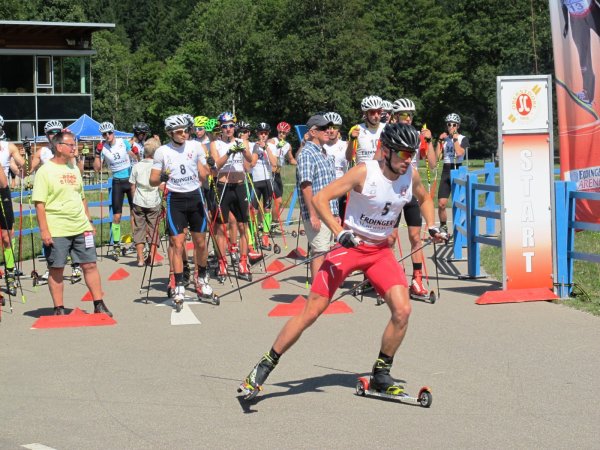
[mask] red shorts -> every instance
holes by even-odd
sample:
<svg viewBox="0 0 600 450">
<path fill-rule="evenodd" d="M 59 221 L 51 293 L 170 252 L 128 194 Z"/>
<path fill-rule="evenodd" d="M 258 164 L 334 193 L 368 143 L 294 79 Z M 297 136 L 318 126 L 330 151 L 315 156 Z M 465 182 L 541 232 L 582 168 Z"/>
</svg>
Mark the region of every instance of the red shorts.
<svg viewBox="0 0 600 450">
<path fill-rule="evenodd" d="M 329 253 L 320 268 L 311 287 L 311 291 L 319 295 L 332 299 L 336 291 L 349 274 L 356 270 L 363 271 L 379 295 L 383 297 L 387 291 L 396 285 L 407 286 L 407 281 L 403 268 L 396 260 L 393 251 L 386 243 L 380 246 L 374 246 L 362 244 L 353 248 L 338 247 Z"/>
</svg>

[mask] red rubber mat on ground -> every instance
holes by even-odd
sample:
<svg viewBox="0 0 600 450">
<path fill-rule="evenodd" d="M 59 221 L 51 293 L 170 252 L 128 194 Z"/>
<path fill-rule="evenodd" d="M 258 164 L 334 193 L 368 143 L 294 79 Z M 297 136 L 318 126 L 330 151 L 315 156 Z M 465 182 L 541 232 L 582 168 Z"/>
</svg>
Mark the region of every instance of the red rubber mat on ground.
<svg viewBox="0 0 600 450">
<path fill-rule="evenodd" d="M 110 281 L 119 281 L 124 279 L 130 276 L 130 275 L 125 269 L 121 268 L 119 268 L 107 279 Z"/>
<path fill-rule="evenodd" d="M 519 302 L 542 301 L 546 301 L 558 299 L 558 297 L 549 288 L 533 288 L 531 289 L 515 289 L 495 291 L 488 291 L 478 298 L 475 303 L 480 305 L 489 304 L 516 303 Z"/>
<path fill-rule="evenodd" d="M 268 316 L 273 317 L 296 316 L 303 310 L 307 300 L 303 296 L 299 296 L 294 299 L 294 301 L 288 304 L 282 304 L 278 305 L 269 312 Z M 342 314 L 353 313 L 353 311 L 344 301 L 337 301 L 330 304 L 323 314 Z"/>
<path fill-rule="evenodd" d="M 279 282 L 275 279 L 272 277 L 265 279 L 261 284 L 262 289 L 278 289 L 281 287 Z"/>
<path fill-rule="evenodd" d="M 295 259 L 305 258 L 307 255 L 306 251 L 300 247 L 297 247 L 297 248 L 289 252 L 287 256 L 285 257 Z"/>
<path fill-rule="evenodd" d="M 267 266 L 267 272 L 269 273 L 273 273 L 278 272 L 283 269 L 284 269 L 285 265 L 279 260 L 276 260 Z"/>
<path fill-rule="evenodd" d="M 42 316 L 32 325 L 32 329 L 66 328 L 79 327 L 98 326 L 115 325 L 116 321 L 104 313 L 98 314 L 89 314 L 76 307 L 70 314 L 61 316 Z"/>
<path fill-rule="evenodd" d="M 92 301 L 93 299 L 92 295 L 90 291 L 88 291 L 81 299 L 81 301 Z M 104 293 L 103 294 L 104 296 Z"/>
</svg>

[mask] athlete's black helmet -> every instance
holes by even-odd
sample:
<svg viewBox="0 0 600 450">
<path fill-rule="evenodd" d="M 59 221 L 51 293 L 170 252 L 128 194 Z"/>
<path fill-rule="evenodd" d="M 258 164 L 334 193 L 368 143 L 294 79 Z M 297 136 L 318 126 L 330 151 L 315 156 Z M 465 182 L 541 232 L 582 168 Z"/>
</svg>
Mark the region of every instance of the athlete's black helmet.
<svg viewBox="0 0 600 450">
<path fill-rule="evenodd" d="M 149 125 L 144 122 L 137 122 L 133 124 L 133 133 L 137 134 L 140 133 L 149 133 L 150 129 Z"/>
<path fill-rule="evenodd" d="M 380 138 L 380 142 L 387 148 L 393 151 L 397 151 L 402 148 L 408 148 L 415 151 L 418 150 L 420 143 L 420 133 L 411 125 L 400 123 L 394 124 L 387 124 L 382 131 Z"/>
<path fill-rule="evenodd" d="M 270 131 L 271 129 L 270 125 L 268 123 L 262 122 L 256 126 L 256 132 L 265 131 Z"/>
</svg>

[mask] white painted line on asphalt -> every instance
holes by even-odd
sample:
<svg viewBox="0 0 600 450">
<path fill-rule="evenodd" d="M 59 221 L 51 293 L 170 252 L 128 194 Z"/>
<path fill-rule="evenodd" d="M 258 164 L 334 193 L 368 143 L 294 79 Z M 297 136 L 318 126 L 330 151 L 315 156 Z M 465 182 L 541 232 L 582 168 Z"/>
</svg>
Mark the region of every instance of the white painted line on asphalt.
<svg viewBox="0 0 600 450">
<path fill-rule="evenodd" d="M 57 450 L 53 448 L 39 443 L 31 443 L 33 444 L 29 444 L 21 445 L 21 447 L 26 448 L 32 450 Z"/>
<path fill-rule="evenodd" d="M 173 301 L 169 299 L 156 306 L 169 306 L 173 309 L 171 313 L 171 325 L 196 325 L 201 323 L 190 308 L 190 304 L 203 304 L 196 300 L 189 299 L 186 297 L 184 301 L 182 309 L 179 313 L 174 309 L 173 305 Z"/>
</svg>

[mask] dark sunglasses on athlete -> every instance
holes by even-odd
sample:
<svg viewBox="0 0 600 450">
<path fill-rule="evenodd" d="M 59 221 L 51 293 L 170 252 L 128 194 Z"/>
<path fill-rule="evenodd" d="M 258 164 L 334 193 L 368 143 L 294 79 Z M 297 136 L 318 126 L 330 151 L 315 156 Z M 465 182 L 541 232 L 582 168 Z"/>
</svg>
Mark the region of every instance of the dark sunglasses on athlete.
<svg viewBox="0 0 600 450">
<path fill-rule="evenodd" d="M 102 133 L 102 136 L 106 136 L 111 135 L 113 134 L 112 130 L 111 132 L 106 132 Z"/>
<path fill-rule="evenodd" d="M 195 127 L 195 131 L 202 131 L 206 129 L 203 127 Z"/>
<path fill-rule="evenodd" d="M 447 127 L 456 127 L 459 125 L 456 123 L 447 123 L 447 125 L 446 123 Z"/>
<path fill-rule="evenodd" d="M 334 130 L 336 131 L 340 129 L 340 126 L 336 125 L 330 125 L 329 127 L 328 125 L 328 130 Z"/>
<path fill-rule="evenodd" d="M 220 126 L 221 129 L 234 128 L 235 128 L 235 124 L 224 124 Z"/>
<path fill-rule="evenodd" d="M 404 112 L 402 113 L 398 113 L 398 117 L 401 118 L 405 119 L 410 117 L 411 118 L 415 117 L 413 113 Z"/>
</svg>

